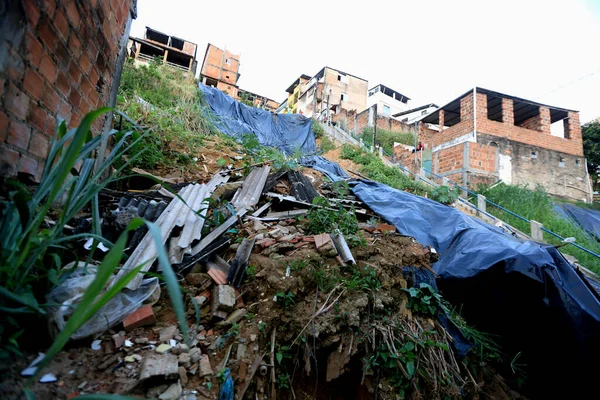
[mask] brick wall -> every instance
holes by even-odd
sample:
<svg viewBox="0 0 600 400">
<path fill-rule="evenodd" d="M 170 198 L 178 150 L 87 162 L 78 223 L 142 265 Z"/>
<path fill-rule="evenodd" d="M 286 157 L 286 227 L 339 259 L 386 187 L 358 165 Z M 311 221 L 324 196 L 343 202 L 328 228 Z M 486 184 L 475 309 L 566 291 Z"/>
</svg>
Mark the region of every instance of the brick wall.
<svg viewBox="0 0 600 400">
<path fill-rule="evenodd" d="M 478 143 L 469 143 L 469 167 L 475 169 L 492 173 L 496 172 L 496 156 L 497 148 L 492 146 L 487 145 Z"/>
<path fill-rule="evenodd" d="M 55 133 L 57 117 L 64 120 L 68 127 L 76 127 L 87 112 L 109 103 L 121 40 L 131 17 L 132 0 L 91 1 L 59 0 L 24 0 L 8 2 L 6 14 L 0 16 L 0 39 L 0 97 L 0 175 L 12 176 L 20 172 L 32 175 L 37 181 L 41 177 L 50 139 Z M 101 130 L 105 120 L 101 118 L 94 123 L 93 133 L 98 134 Z"/>
<path fill-rule="evenodd" d="M 209 43 L 203 64 L 201 74 L 205 76 L 223 81 L 232 85 L 236 85 L 239 77 L 239 66 L 240 68 L 239 56 L 232 53 L 226 50 L 223 50 Z M 226 64 L 228 60 L 230 64 Z"/>
</svg>

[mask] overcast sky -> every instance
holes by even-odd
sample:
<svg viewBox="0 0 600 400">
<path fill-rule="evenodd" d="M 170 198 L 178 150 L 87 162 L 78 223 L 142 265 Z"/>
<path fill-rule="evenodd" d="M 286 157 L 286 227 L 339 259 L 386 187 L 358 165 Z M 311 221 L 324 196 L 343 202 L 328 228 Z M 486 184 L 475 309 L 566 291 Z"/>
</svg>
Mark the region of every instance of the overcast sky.
<svg viewBox="0 0 600 400">
<path fill-rule="evenodd" d="M 194 0 L 138 0 L 138 18 L 134 21 L 131 34 L 143 38 L 145 25 L 198 44 L 198 65 L 200 70 L 207 42 L 241 55 L 239 86 L 245 89 L 282 102 L 286 97 L 285 89 L 301 74 L 313 75 L 326 65 L 368 80 L 370 87 L 382 83 L 411 98 L 410 107 L 432 102 L 442 105 L 474 87 L 478 86 L 555 106 L 579 110 L 582 123 L 600 116 L 600 0 L 514 0 L 492 1 L 481 0 L 355 1 L 305 0 L 296 2 L 232 0 L 212 3 Z"/>
</svg>

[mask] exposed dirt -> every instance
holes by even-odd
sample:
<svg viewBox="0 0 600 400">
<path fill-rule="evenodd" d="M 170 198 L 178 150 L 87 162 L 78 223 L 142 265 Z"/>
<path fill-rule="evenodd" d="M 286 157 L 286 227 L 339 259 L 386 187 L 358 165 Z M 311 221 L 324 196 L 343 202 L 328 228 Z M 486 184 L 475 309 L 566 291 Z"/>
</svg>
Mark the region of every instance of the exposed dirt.
<svg viewBox="0 0 600 400">
<path fill-rule="evenodd" d="M 341 147 L 331 150 L 329 152 L 322 154 L 325 158 L 333 162 L 337 162 L 342 168 L 352 176 L 356 177 L 356 175 L 348 171 L 360 172 L 361 166 L 357 164 L 350 160 L 344 159 L 341 158 Z"/>
</svg>

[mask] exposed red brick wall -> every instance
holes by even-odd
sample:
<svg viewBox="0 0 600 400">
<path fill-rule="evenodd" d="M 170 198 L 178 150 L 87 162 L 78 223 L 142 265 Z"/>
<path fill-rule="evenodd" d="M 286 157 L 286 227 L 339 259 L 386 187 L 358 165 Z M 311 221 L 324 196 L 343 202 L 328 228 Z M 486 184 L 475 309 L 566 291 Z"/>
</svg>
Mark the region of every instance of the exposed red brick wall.
<svg viewBox="0 0 600 400">
<path fill-rule="evenodd" d="M 570 138 L 563 138 L 549 134 L 550 130 L 550 117 L 548 107 L 540 107 L 540 115 L 537 119 L 538 126 L 529 121 L 537 117 L 530 118 L 527 123 L 529 127 L 539 126 L 539 130 L 534 130 L 512 124 L 507 121 L 499 122 L 487 119 L 487 98 L 485 94 L 478 93 L 477 104 L 478 111 L 477 124 L 477 131 L 483 133 L 547 149 L 579 156 L 583 156 L 583 145 L 578 113 L 574 112 L 568 112 Z M 512 102 L 512 100 L 507 100 L 507 102 Z"/>
<path fill-rule="evenodd" d="M 240 65 L 239 56 L 232 53 L 226 50 L 223 50 L 211 44 L 209 44 L 207 48 L 207 52 L 204 59 L 201 74 L 208 77 L 226 82 L 232 85 L 236 85 L 238 80 L 239 75 L 238 73 Z M 228 59 L 229 64 L 226 63 Z"/>
<path fill-rule="evenodd" d="M 1 159 L 0 174 L 10 176 L 20 172 L 30 174 L 39 180 L 43 169 L 50 138 L 54 135 L 57 117 L 64 119 L 69 127 L 77 126 L 86 113 L 108 103 L 117 59 L 120 39 L 124 33 L 130 14 L 131 0 L 91 1 L 22 0 L 10 2 L 8 15 L 0 17 L 0 24 L 6 23 L 3 18 L 18 19 L 18 26 L 9 33 L 13 39 L 0 43 L 0 55 L 4 47 L 10 56 L 0 70 L 0 147 Z M 93 133 L 99 133 L 105 120 L 101 118 L 94 123 Z"/>
<path fill-rule="evenodd" d="M 492 146 L 487 145 L 478 143 L 469 143 L 469 155 L 470 167 L 476 169 L 493 173 L 496 172 L 496 148 Z"/>
<path fill-rule="evenodd" d="M 435 172 L 441 175 L 443 175 L 448 172 L 459 170 L 463 168 L 464 143 L 458 145 L 444 149 L 438 152 L 437 153 L 437 162 L 434 166 Z"/>
</svg>

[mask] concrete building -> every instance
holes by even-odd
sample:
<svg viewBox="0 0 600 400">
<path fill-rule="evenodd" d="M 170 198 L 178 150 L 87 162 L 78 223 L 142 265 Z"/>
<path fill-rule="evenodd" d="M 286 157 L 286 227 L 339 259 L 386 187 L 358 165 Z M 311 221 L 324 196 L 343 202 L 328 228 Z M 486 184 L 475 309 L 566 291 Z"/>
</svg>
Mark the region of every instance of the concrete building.
<svg viewBox="0 0 600 400">
<path fill-rule="evenodd" d="M 57 118 L 64 120 L 68 128 L 77 127 L 85 114 L 102 106 L 115 106 L 122 67 L 127 55 L 127 43 L 132 20 L 136 15 L 136 0 L 91 2 L 87 1 L 65 0 L 59 2 L 52 0 L 29 1 L 14 0 L 0 2 L 0 176 L 13 176 L 19 173 L 29 176 L 36 180 L 41 178 L 50 142 L 56 131 Z M 95 135 L 112 128 L 112 113 L 106 113 L 95 121 L 91 132 Z"/>
<path fill-rule="evenodd" d="M 392 115 L 392 117 L 398 120 L 407 124 L 411 124 L 417 122 L 425 116 L 430 114 L 435 111 L 440 107 L 434 103 L 430 103 L 418 107 L 399 112 Z"/>
<path fill-rule="evenodd" d="M 197 49 L 197 45 L 189 41 L 168 35 L 148 27 L 147 26 L 144 38 L 129 37 L 128 49 L 130 56 L 134 58 L 138 64 L 146 64 L 155 59 L 162 59 L 162 62 L 176 68 L 195 74 L 197 65 L 196 57 Z"/>
<path fill-rule="evenodd" d="M 348 110 L 362 111 L 366 108 L 366 104 L 368 81 L 359 77 L 325 66 L 308 81 L 304 84 L 298 99 L 298 113 L 321 119 L 326 117 L 329 118 L 338 113 L 343 109 Z"/>
<path fill-rule="evenodd" d="M 549 194 L 570 199 L 590 201 L 591 187 L 584 157 L 581 128 L 577 111 L 547 105 L 481 88 L 474 88 L 423 118 L 419 133 L 419 139 L 425 146 L 425 151 L 419 152 L 415 166 L 415 154 L 395 154 L 396 158 L 409 167 L 417 169 L 421 165 L 444 177 L 472 188 L 481 183 L 492 184 L 500 180 L 508 184 L 528 185 L 532 187 L 542 185 Z M 551 134 L 551 124 L 562 124 L 563 137 Z M 427 128 L 424 124 L 434 124 L 437 130 Z"/>
<path fill-rule="evenodd" d="M 375 105 L 377 106 L 377 114 L 380 115 L 390 117 L 394 114 L 408 110 L 408 106 L 409 98 L 394 90 L 386 86 L 380 84 L 368 90 L 367 107 Z"/>
<path fill-rule="evenodd" d="M 287 104 L 288 112 L 294 114 L 298 113 L 298 101 L 305 84 L 312 78 L 309 75 L 303 74 L 293 82 L 286 90 L 288 94 Z"/>
<path fill-rule="evenodd" d="M 221 49 L 209 43 L 206 50 L 200 74 L 200 78 L 205 85 L 215 87 L 226 93 L 233 98 L 255 107 L 269 110 L 275 112 L 279 106 L 279 103 L 264 96 L 242 89 L 238 86 L 240 62 L 240 56 L 229 51 Z"/>
</svg>

